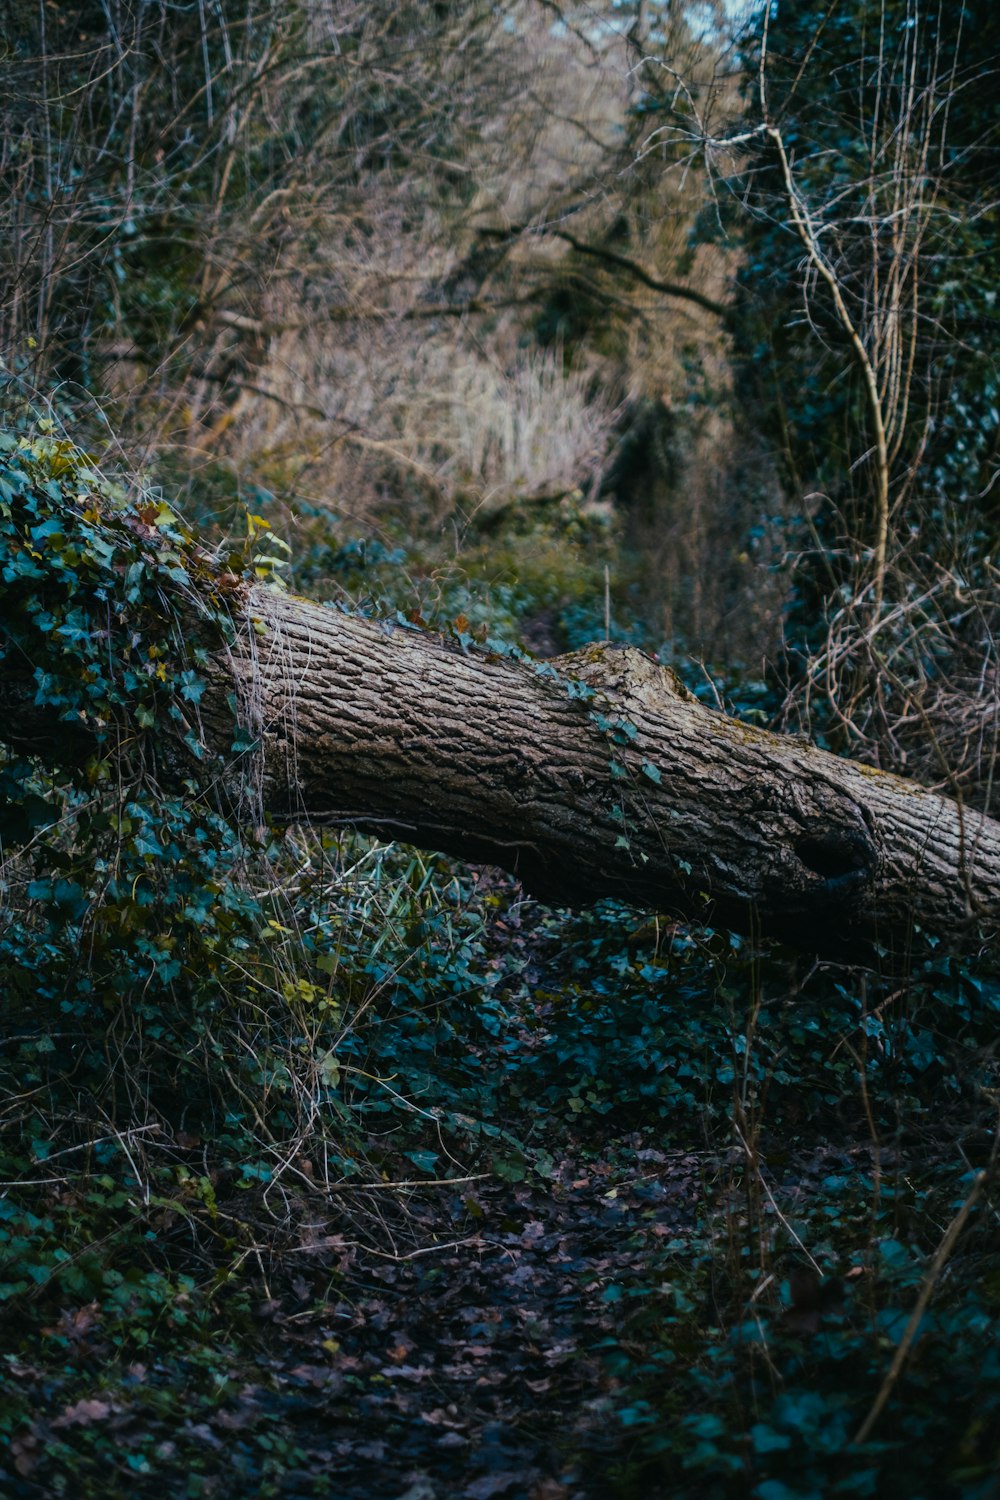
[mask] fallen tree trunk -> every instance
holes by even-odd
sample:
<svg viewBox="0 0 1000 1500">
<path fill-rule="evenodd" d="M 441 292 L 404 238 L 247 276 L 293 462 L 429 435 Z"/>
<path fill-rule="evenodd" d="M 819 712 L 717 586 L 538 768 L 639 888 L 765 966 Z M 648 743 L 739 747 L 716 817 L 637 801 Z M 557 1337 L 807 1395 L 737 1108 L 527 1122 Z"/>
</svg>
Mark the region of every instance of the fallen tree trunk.
<svg viewBox="0 0 1000 1500">
<path fill-rule="evenodd" d="M 1000 927 L 1000 823 L 903 779 L 834 757 L 799 739 L 776 735 L 729 718 L 700 704 L 671 672 L 635 649 L 594 646 L 544 665 L 460 647 L 426 633 L 351 616 L 258 589 L 248 605 L 255 622 L 225 665 L 219 657 L 205 722 L 216 741 L 232 732 L 225 701 L 235 672 L 259 742 L 257 769 L 265 807 L 280 818 L 343 824 L 514 871 L 530 891 L 551 902 L 570 904 L 608 896 L 739 930 L 778 934 L 800 946 L 847 953 L 862 944 L 905 951 L 924 934 L 980 940 Z"/>
<path fill-rule="evenodd" d="M 771 734 L 706 708 L 667 670 L 637 650 L 595 646 L 548 663 L 326 608 L 250 583 L 256 519 L 244 552 L 208 553 L 157 493 L 107 480 L 67 440 L 0 434 L 0 740 L 51 764 L 87 763 L 73 785 L 139 787 L 178 771 L 182 794 L 201 764 L 206 787 L 234 782 L 239 806 L 290 821 L 340 823 L 513 870 L 529 890 L 556 904 L 609 896 L 703 922 L 783 936 L 801 946 L 845 955 L 872 943 L 902 956 L 927 934 L 952 944 L 989 941 L 1000 927 L 1000 823 L 910 782 L 832 756 L 801 740 Z M 9 819 L 14 841 L 30 835 L 49 807 L 33 787 Z M 27 784 L 16 766 L 1 783 Z"/>
<path fill-rule="evenodd" d="M 635 649 L 596 645 L 544 664 L 487 652 L 397 624 L 367 620 L 257 587 L 239 595 L 235 644 L 212 655 L 199 730 L 209 749 L 227 755 L 233 743 L 233 693 L 255 749 L 237 757 L 237 776 L 277 819 L 345 825 L 514 871 L 532 893 L 554 904 L 575 904 L 608 895 L 683 918 L 786 939 L 797 946 L 844 957 L 869 956 L 873 945 L 898 957 L 942 937 L 949 946 L 988 941 L 1000 926 L 1000 823 L 908 781 L 833 756 L 802 740 L 768 733 L 698 703 L 673 673 Z M 0 673 L 0 739 L 57 761 L 72 751 L 73 728 L 34 708 L 30 659 L 20 681 Z"/>
</svg>

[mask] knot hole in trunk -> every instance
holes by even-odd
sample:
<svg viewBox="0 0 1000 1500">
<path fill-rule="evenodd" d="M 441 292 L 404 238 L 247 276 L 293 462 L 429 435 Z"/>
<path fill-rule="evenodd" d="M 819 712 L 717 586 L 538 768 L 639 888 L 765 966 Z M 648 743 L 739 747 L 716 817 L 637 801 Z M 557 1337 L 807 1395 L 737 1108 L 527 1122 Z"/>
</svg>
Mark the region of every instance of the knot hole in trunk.
<svg viewBox="0 0 1000 1500">
<path fill-rule="evenodd" d="M 795 843 L 795 853 L 806 868 L 824 881 L 827 891 L 845 893 L 866 884 L 874 875 L 877 867 L 876 852 L 871 842 L 857 831 L 831 829 L 812 832 Z"/>
</svg>

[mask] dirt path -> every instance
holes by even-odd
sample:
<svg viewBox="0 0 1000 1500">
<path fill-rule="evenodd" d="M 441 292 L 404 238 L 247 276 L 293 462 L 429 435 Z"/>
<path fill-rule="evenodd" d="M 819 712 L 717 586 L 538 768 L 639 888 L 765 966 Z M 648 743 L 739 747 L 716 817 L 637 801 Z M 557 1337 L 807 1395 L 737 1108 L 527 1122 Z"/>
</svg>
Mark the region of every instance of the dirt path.
<svg viewBox="0 0 1000 1500">
<path fill-rule="evenodd" d="M 604 1494 L 609 1468 L 627 1457 L 628 1435 L 615 1410 L 614 1352 L 625 1344 L 639 1289 L 648 1313 L 650 1256 L 689 1230 L 703 1163 L 691 1155 L 632 1150 L 630 1167 L 621 1159 L 559 1168 L 550 1188 L 489 1182 L 460 1197 L 414 1201 L 390 1223 L 371 1193 L 357 1215 L 364 1236 L 322 1236 L 298 1257 L 302 1267 L 287 1289 L 262 1308 L 275 1336 L 261 1386 L 248 1387 L 220 1423 L 234 1431 L 268 1419 L 295 1424 L 309 1466 L 285 1475 L 282 1492 L 291 1496 L 337 1495 L 343 1500 L 490 1500 L 494 1496 L 557 1500 Z M 330 1287 L 326 1307 L 314 1312 L 319 1287 Z M 377 1244 L 371 1230 L 381 1219 L 384 1233 Z"/>
</svg>

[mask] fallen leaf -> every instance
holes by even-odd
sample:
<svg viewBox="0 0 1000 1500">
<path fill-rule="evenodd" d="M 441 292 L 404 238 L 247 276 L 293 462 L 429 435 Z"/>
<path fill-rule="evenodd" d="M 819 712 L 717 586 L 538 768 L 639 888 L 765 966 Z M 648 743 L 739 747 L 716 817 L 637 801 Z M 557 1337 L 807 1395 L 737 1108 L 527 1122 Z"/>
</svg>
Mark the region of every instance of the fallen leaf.
<svg viewBox="0 0 1000 1500">
<path fill-rule="evenodd" d="M 28 1477 L 37 1466 L 38 1459 L 39 1441 L 35 1436 L 28 1434 L 22 1438 L 16 1439 L 10 1444 L 15 1468 L 22 1477 Z"/>
<path fill-rule="evenodd" d="M 454 1430 L 448 1430 L 441 1437 L 436 1440 L 437 1446 L 444 1448 L 451 1448 L 467 1446 L 469 1440 L 458 1432 Z"/>
<path fill-rule="evenodd" d="M 111 1414 L 112 1406 L 108 1402 L 93 1398 L 85 1398 L 66 1408 L 51 1422 L 52 1428 L 68 1427 L 78 1425 L 87 1425 L 93 1422 L 106 1420 Z"/>
<path fill-rule="evenodd" d="M 406 1365 L 395 1367 L 387 1366 L 382 1368 L 380 1373 L 387 1378 L 401 1378 L 415 1381 L 419 1381 L 429 1378 L 433 1373 L 433 1369 L 429 1367 L 417 1367 Z"/>
</svg>

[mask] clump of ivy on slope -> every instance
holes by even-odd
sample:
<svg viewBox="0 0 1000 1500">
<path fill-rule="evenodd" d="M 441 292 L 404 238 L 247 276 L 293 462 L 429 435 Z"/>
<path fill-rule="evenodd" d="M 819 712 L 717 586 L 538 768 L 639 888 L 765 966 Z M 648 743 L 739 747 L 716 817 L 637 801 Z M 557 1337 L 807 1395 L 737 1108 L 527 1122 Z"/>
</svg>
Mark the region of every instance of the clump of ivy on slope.
<svg viewBox="0 0 1000 1500">
<path fill-rule="evenodd" d="M 217 1176 L 177 1151 L 177 1131 L 193 1141 L 209 1126 L 238 1171 L 248 1171 L 259 1135 L 289 1129 L 287 1097 L 275 1092 L 273 1118 L 249 1118 L 248 1097 L 267 1103 L 267 1089 L 246 1088 L 251 1073 L 268 1069 L 266 1039 L 251 1047 L 245 993 L 233 980 L 252 961 L 269 914 L 238 873 L 251 861 L 267 863 L 267 847 L 254 848 L 227 815 L 221 770 L 202 750 L 197 721 L 206 655 L 229 631 L 226 590 L 241 587 L 229 564 L 200 550 L 178 517 L 155 493 L 106 479 L 83 451 L 42 423 L 0 433 L 0 637 L 7 729 L 24 726 L 17 751 L 0 750 L 0 983 L 5 1022 L 0 1064 L 3 1133 L 0 1148 L 0 1299 L 6 1359 L 0 1437 L 7 1485 L 34 1471 L 30 1422 L 39 1398 L 30 1377 L 43 1342 L 49 1388 L 71 1405 L 89 1362 L 76 1358 L 54 1373 L 50 1361 L 68 1347 L 62 1324 L 100 1333 L 103 1356 L 135 1357 L 157 1329 L 168 1345 L 208 1309 L 191 1301 L 197 1266 L 232 1260 L 241 1231 L 233 1222 L 215 1229 Z M 180 1258 L 168 1229 L 173 1220 L 189 1226 L 189 1254 Z M 64 1460 L 81 1495 L 89 1460 L 86 1453 Z M 57 1472 L 74 1436 L 66 1432 L 50 1443 Z M 213 1376 L 190 1369 L 191 1390 Z M 197 1363 L 201 1336 L 188 1350 Z"/>
<path fill-rule="evenodd" d="M 163 500 L 104 478 L 70 441 L 38 429 L 27 435 L 0 434 L 0 570 L 4 593 L 2 649 L 9 725 L 21 717 L 29 727 L 20 748 L 29 749 L 32 731 L 45 738 L 44 763 L 27 754 L 8 755 L 0 770 L 6 907 L 0 946 L 8 1004 L 19 999 L 33 1067 L 41 1083 L 54 1056 L 63 1067 L 68 1050 L 99 1021 L 110 1034 L 123 1022 L 145 1033 L 157 1056 L 141 1085 L 151 1109 L 172 1089 L 182 1090 L 185 1060 L 211 1020 L 219 975 L 238 943 L 247 941 L 259 915 L 241 883 L 228 879 L 248 852 L 224 811 L 218 767 L 207 763 L 197 723 L 207 653 L 229 630 L 225 591 L 240 586 L 235 575 L 199 549 L 178 517 Z M 138 1086 L 135 1075 L 118 1080 L 101 1058 L 102 1089 Z M 164 790 L 160 773 L 165 756 L 172 761 L 173 791 Z M 54 1024 L 62 1032 L 58 1049 L 47 1032 Z"/>
<path fill-rule="evenodd" d="M 193 1266 L 224 1267 L 240 1258 L 247 1225 L 218 1218 L 216 1192 L 270 1179 L 269 1149 L 292 1159 L 319 1099 L 334 1121 L 326 1167 L 336 1175 L 356 1169 L 330 1052 L 340 1026 L 324 933 L 305 935 L 285 924 L 278 865 L 289 858 L 281 842 L 247 824 L 239 762 L 249 744 L 233 702 L 231 754 L 222 758 L 204 749 L 198 714 L 209 653 L 224 646 L 232 628 L 227 604 L 261 568 L 255 521 L 247 544 L 208 554 L 154 489 L 102 476 L 87 454 L 42 422 L 0 434 L 0 645 L 7 735 L 18 735 L 17 750 L 0 749 L 0 986 L 5 1023 L 0 1065 L 3 1134 L 0 1138 L 0 1310 L 7 1329 L 55 1321 L 65 1305 L 99 1307 L 104 1332 L 134 1351 L 161 1316 L 182 1325 Z M 191 1243 L 180 1256 L 163 1228 L 184 1223 Z M 11 1398 L 0 1431 L 16 1429 L 20 1407 Z"/>
</svg>

